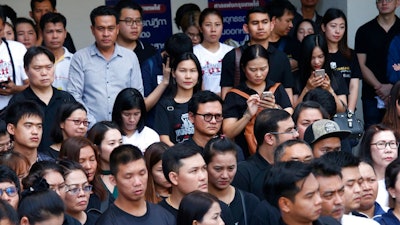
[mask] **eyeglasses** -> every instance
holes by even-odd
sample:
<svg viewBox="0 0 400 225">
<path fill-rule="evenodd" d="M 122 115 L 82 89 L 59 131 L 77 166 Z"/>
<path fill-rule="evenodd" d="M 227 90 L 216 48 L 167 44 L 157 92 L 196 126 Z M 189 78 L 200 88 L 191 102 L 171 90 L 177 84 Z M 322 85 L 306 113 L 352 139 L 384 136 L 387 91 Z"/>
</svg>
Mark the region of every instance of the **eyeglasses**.
<svg viewBox="0 0 400 225">
<path fill-rule="evenodd" d="M 393 2 L 393 0 L 376 0 L 376 3 L 383 3 L 384 2 L 389 3 Z"/>
<path fill-rule="evenodd" d="M 125 22 L 124 23 L 128 26 L 132 26 L 134 23 L 137 27 L 138 26 L 142 25 L 142 20 L 141 18 L 135 19 L 130 18 L 128 17 L 129 18 L 125 18 L 125 20 L 120 19 L 119 21 Z"/>
<path fill-rule="evenodd" d="M 73 188 L 69 188 L 65 191 L 73 195 L 75 195 L 79 194 L 82 189 L 85 193 L 90 193 L 92 190 L 93 185 L 86 185 L 79 187 L 75 185 L 74 186 Z M 67 187 L 70 185 L 66 185 Z"/>
<path fill-rule="evenodd" d="M 18 189 L 14 186 L 10 186 L 12 187 L 8 187 L 4 189 L 0 189 L 0 196 L 4 195 L 2 194 L 5 193 L 10 197 L 13 197 L 17 195 L 18 193 Z"/>
<path fill-rule="evenodd" d="M 223 118 L 222 114 L 202 114 L 196 113 L 196 115 L 204 116 L 203 117 L 204 121 L 209 122 L 214 118 L 215 118 L 216 122 L 220 122 L 224 119 Z"/>
<path fill-rule="evenodd" d="M 290 131 L 280 132 L 268 132 L 271 134 L 276 134 L 274 135 L 283 134 L 290 134 L 294 135 L 294 134 L 298 133 L 298 131 L 296 127 L 292 128 Z"/>
<path fill-rule="evenodd" d="M 371 145 L 376 145 L 376 146 L 378 150 L 382 150 L 386 148 L 388 145 L 391 149 L 395 149 L 399 147 L 399 143 L 394 141 L 389 142 L 383 141 L 379 141 L 375 143 L 371 143 Z"/>
<path fill-rule="evenodd" d="M 71 121 L 76 125 L 78 126 L 82 124 L 87 127 L 90 125 L 90 122 L 86 120 L 69 119 L 67 119 L 65 120 Z"/>
</svg>

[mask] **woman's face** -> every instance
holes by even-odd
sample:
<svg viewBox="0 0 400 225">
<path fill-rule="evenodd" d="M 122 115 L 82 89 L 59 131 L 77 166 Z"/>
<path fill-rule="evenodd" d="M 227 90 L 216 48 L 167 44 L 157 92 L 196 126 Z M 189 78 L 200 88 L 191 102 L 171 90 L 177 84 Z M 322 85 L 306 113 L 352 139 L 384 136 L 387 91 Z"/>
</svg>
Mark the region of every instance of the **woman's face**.
<svg viewBox="0 0 400 225">
<path fill-rule="evenodd" d="M 84 169 L 88 178 L 89 182 L 92 182 L 94 178 L 97 166 L 97 162 L 94 149 L 90 146 L 86 146 L 80 149 L 79 162 L 79 163 Z"/>
<path fill-rule="evenodd" d="M 393 188 L 389 187 L 388 189 L 389 193 L 390 196 L 395 198 L 396 204 L 395 208 L 397 208 L 400 203 L 400 173 L 398 173 L 396 179 L 395 187 Z"/>
<path fill-rule="evenodd" d="M 345 31 L 346 26 L 345 21 L 343 18 L 337 18 L 333 20 L 332 20 L 325 25 L 325 27 L 323 24 L 322 29 L 324 33 L 325 31 L 325 36 L 328 42 L 333 43 L 337 43 L 343 38 Z"/>
<path fill-rule="evenodd" d="M 171 187 L 171 183 L 168 182 L 165 177 L 162 168 L 162 162 L 161 160 L 155 164 L 152 168 L 152 170 L 151 170 L 155 186 L 159 186 L 163 188 L 169 188 Z"/>
<path fill-rule="evenodd" d="M 192 41 L 193 46 L 194 46 L 200 43 L 201 41 L 200 31 L 198 27 L 193 25 L 189 27 L 188 27 L 186 31 L 185 30 L 185 34 L 187 34 L 190 38 Z"/>
<path fill-rule="evenodd" d="M 211 43 L 215 43 L 219 42 L 219 40 L 222 34 L 223 27 L 223 23 L 221 19 L 218 15 L 212 14 L 210 14 L 205 17 L 203 22 L 201 26 L 201 30 L 203 35 L 203 42 Z"/>
<path fill-rule="evenodd" d="M 70 214 L 75 213 L 81 212 L 86 210 L 89 200 L 90 192 L 84 191 L 84 187 L 90 185 L 87 178 L 86 174 L 82 171 L 78 169 L 72 171 L 67 175 L 65 177 L 66 191 L 64 201 L 66 207 L 66 211 L 70 213 Z M 77 188 L 78 190 L 75 194 L 74 189 Z"/>
<path fill-rule="evenodd" d="M 49 188 L 56 192 L 63 200 L 65 197 L 65 182 L 63 176 L 59 172 L 52 170 L 48 170 L 43 177 L 47 182 L 49 184 Z"/>
<path fill-rule="evenodd" d="M 121 112 L 122 122 L 123 123 L 122 126 L 123 130 L 127 133 L 132 133 L 137 129 L 137 125 L 140 120 L 141 116 L 141 111 L 139 108 L 135 108 L 135 109 L 128 110 L 124 110 Z"/>
<path fill-rule="evenodd" d="M 4 36 L 6 40 L 13 40 L 13 41 L 15 40 L 15 36 L 13 28 L 7 23 L 5 23 L 4 30 Z"/>
<path fill-rule="evenodd" d="M 323 67 L 325 59 L 325 57 L 324 53 L 320 47 L 316 46 L 313 50 L 312 52 L 311 63 L 311 67 L 313 70 L 320 69 Z"/>
<path fill-rule="evenodd" d="M 262 57 L 259 57 L 252 60 L 248 61 L 247 65 L 244 67 L 244 71 L 246 75 L 247 81 L 251 83 L 253 85 L 258 85 L 262 84 L 265 80 L 267 76 L 269 69 L 269 67 L 268 60 Z"/>
<path fill-rule="evenodd" d="M 36 45 L 37 40 L 37 36 L 34 27 L 30 26 L 32 25 L 28 23 L 21 23 L 16 26 L 16 40 L 21 43 L 24 44 L 27 49 L 31 47 Z"/>
<path fill-rule="evenodd" d="M 312 25 L 307 21 L 303 21 L 305 22 L 300 23 L 297 31 L 297 39 L 301 42 L 307 35 L 314 34 L 314 30 Z"/>
<path fill-rule="evenodd" d="M 212 157 L 211 162 L 207 165 L 208 175 L 208 181 L 210 185 L 219 190 L 223 190 L 229 187 L 236 173 L 237 167 L 237 160 L 235 155 L 233 151 L 228 151 L 230 152 L 217 153 Z"/>
<path fill-rule="evenodd" d="M 177 85 L 178 89 L 189 90 L 193 89 L 197 83 L 198 81 L 199 72 L 197 69 L 195 62 L 192 60 L 182 60 L 178 65 L 175 71 L 173 71 L 173 76 L 176 80 Z"/>
<path fill-rule="evenodd" d="M 202 222 L 197 221 L 197 225 L 224 225 L 224 222 L 221 217 L 221 209 L 218 203 L 216 202 L 214 202 L 211 206 L 210 208 L 204 216 L 203 215 Z"/>
<path fill-rule="evenodd" d="M 85 136 L 88 128 L 89 127 L 85 126 L 83 121 L 87 122 L 88 120 L 86 111 L 85 111 L 81 109 L 76 109 L 78 110 L 73 111 L 69 117 L 63 122 L 59 123 L 62 130 L 64 138 L 65 139 L 69 137 L 81 137 Z M 80 121 L 78 126 L 76 121 Z"/>
<path fill-rule="evenodd" d="M 296 120 L 296 125 L 298 129 L 299 137 L 300 140 L 304 140 L 304 133 L 308 126 L 315 122 L 316 121 L 323 119 L 323 115 L 322 114 L 318 109 L 310 108 L 305 108 L 307 109 L 303 109 L 299 114 L 297 122 Z"/>
<path fill-rule="evenodd" d="M 117 147 L 122 144 L 122 136 L 120 131 L 116 129 L 109 129 L 109 130 L 105 132 L 104 137 L 100 145 L 100 156 L 103 162 L 109 163 L 109 160 L 111 152 Z"/>
<path fill-rule="evenodd" d="M 393 149 L 388 145 L 386 145 L 384 149 L 378 149 L 377 145 L 373 143 L 384 142 L 388 143 L 391 142 L 397 142 L 393 132 L 388 130 L 386 131 L 380 131 L 376 133 L 373 137 L 371 141 L 371 155 L 374 167 L 377 167 L 375 166 L 386 168 L 388 164 L 394 160 L 398 157 L 398 148 Z"/>
</svg>

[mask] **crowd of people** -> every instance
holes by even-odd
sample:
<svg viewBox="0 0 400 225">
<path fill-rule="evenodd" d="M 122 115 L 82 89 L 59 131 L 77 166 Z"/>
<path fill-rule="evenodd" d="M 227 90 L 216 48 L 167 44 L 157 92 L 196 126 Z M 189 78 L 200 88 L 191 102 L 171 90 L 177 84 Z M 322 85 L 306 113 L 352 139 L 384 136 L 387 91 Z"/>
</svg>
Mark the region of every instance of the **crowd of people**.
<svg viewBox="0 0 400 225">
<path fill-rule="evenodd" d="M 0 224 L 109 225 L 139 224 L 184 225 L 242 225 L 281 224 L 293 225 L 374 224 L 389 225 L 400 224 L 400 162 L 398 158 L 400 131 L 400 61 L 399 53 L 400 19 L 394 14 L 400 0 L 375 0 L 379 14 L 357 30 L 354 50 L 347 45 L 347 16 L 341 9 L 329 8 L 322 16 L 315 11 L 319 0 L 301 0 L 301 8 L 297 9 L 287 0 L 272 0 L 246 11 L 243 29 L 250 39 L 240 47 L 230 40 L 222 43 L 224 19 L 221 12 L 213 8 L 201 9 L 194 3 L 183 4 L 176 12 L 175 22 L 181 31 L 167 38 L 164 49 L 159 50 L 139 39 L 143 26 L 143 8 L 133 0 L 121 0 L 113 7 L 97 6 L 90 13 L 91 30 L 95 41 L 90 46 L 77 50 L 66 27 L 67 20 L 56 8 L 56 0 L 31 0 L 31 19 L 18 17 L 13 9 L 6 5 L 0 5 L 0 192 Z M 362 81 L 362 102 L 365 130 L 362 137 L 355 137 L 352 132 L 333 120 L 337 113 L 346 113 L 350 117 L 356 112 L 360 81 Z"/>
</svg>

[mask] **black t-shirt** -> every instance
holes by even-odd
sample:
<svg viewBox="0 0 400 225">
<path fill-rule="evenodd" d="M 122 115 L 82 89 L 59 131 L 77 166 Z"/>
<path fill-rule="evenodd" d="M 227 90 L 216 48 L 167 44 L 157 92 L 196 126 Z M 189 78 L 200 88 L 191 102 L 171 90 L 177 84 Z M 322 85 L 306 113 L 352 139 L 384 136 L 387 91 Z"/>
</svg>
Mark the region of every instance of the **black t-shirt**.
<svg viewBox="0 0 400 225">
<path fill-rule="evenodd" d="M 143 62 L 152 56 L 157 52 L 156 48 L 149 44 L 141 42 L 139 39 L 136 43 L 137 43 L 137 45 L 133 52 L 137 55 L 140 66 Z"/>
<path fill-rule="evenodd" d="M 349 86 L 350 80 L 351 78 L 355 78 L 362 79 L 362 75 L 357 56 L 356 55 L 354 50 L 351 50 L 351 59 L 349 59 L 345 58 L 343 54 L 342 54 L 338 51 L 335 53 L 329 53 L 330 55 L 331 64 L 331 68 L 341 73 L 346 82 L 347 86 Z"/>
<path fill-rule="evenodd" d="M 176 221 L 175 217 L 167 211 L 161 206 L 146 202 L 147 212 L 142 216 L 137 217 L 126 212 L 114 205 L 114 204 L 110 205 L 109 209 L 104 212 L 102 216 L 97 220 L 96 225 L 123 225 L 130 224 L 153 225 L 175 225 Z"/>
<path fill-rule="evenodd" d="M 279 209 L 278 209 L 272 205 L 266 200 L 262 200 L 256 207 L 253 214 L 252 215 L 250 225 L 275 225 L 279 223 L 280 219 L 280 213 Z"/>
<path fill-rule="evenodd" d="M 269 71 L 266 79 L 281 83 L 286 88 L 293 88 L 294 84 L 293 75 L 292 75 L 289 61 L 285 53 L 281 52 L 271 45 L 269 45 L 267 50 L 269 54 Z M 221 79 L 220 83 L 221 87 L 234 87 L 235 62 L 236 56 L 235 49 L 233 49 L 227 53 L 222 60 Z M 240 82 L 243 83 L 246 79 L 243 69 L 240 69 Z M 246 44 L 240 47 L 241 51 L 242 52 L 250 45 Z"/>
<path fill-rule="evenodd" d="M 250 157 L 245 161 L 239 163 L 237 167 L 237 171 L 232 183 L 232 185 L 244 191 L 249 192 L 257 196 L 261 200 L 265 198 L 263 191 L 264 181 L 266 174 L 270 169 L 272 165 L 267 162 L 257 151 L 255 154 Z"/>
<path fill-rule="evenodd" d="M 281 37 L 277 42 L 268 42 L 277 49 L 285 53 L 289 59 L 299 60 L 300 46 L 300 42 L 296 39 L 294 39 L 289 36 L 283 36 L 285 37 Z"/>
<path fill-rule="evenodd" d="M 236 118 L 241 119 L 247 107 L 247 99 L 237 94 L 232 92 L 228 92 L 225 98 L 223 106 L 223 118 Z M 283 108 L 292 107 L 290 100 L 283 86 L 279 85 L 274 94 L 276 103 Z M 235 143 L 239 145 L 242 149 L 244 154 L 247 158 L 249 154 L 248 145 L 246 140 L 244 136 L 244 129 L 240 134 L 235 137 Z M 250 95 L 257 94 L 255 90 L 251 89 L 247 86 L 245 81 L 236 88 Z M 267 83 L 264 91 L 268 91 L 275 83 L 267 78 Z"/>
<path fill-rule="evenodd" d="M 389 82 L 386 75 L 386 72 L 388 49 L 391 41 L 395 35 L 399 33 L 400 29 L 400 19 L 396 16 L 395 24 L 391 27 L 389 31 L 387 32 L 379 25 L 376 18 L 370 21 L 363 25 L 357 30 L 355 40 L 355 52 L 360 53 L 366 54 L 366 61 L 365 65 L 371 70 L 378 81 L 384 84 L 390 83 Z M 373 87 L 368 84 L 367 82 L 363 82 L 362 89 L 362 98 L 373 99 L 377 95 Z"/>
<path fill-rule="evenodd" d="M 255 195 L 248 192 L 242 191 L 236 188 L 235 189 L 235 195 L 233 200 L 229 205 L 235 224 L 250 224 L 251 217 L 256 207 L 260 201 Z M 247 223 L 245 223 L 244 213 L 245 211 L 246 215 Z M 243 196 L 244 205 L 243 206 L 242 198 Z M 242 197 L 241 196 L 242 193 Z"/>
<path fill-rule="evenodd" d="M 203 155 L 204 149 L 204 148 L 198 145 L 197 144 L 193 139 L 191 136 L 190 138 L 182 143 L 179 143 L 186 146 L 190 146 L 202 155 Z"/>
</svg>

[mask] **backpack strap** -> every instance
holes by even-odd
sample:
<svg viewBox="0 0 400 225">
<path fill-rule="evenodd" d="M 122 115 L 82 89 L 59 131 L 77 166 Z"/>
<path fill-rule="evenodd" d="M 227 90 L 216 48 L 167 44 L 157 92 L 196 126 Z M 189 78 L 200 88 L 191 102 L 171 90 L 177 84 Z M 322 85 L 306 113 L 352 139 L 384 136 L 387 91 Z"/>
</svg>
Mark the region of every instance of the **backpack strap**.
<svg viewBox="0 0 400 225">
<path fill-rule="evenodd" d="M 236 47 L 238 48 L 235 48 L 235 63 L 234 80 L 234 87 L 238 86 L 240 83 L 240 61 L 242 53 L 240 47 Z"/>
<path fill-rule="evenodd" d="M 270 91 L 273 93 L 275 93 L 276 89 L 282 84 L 280 83 L 275 83 L 274 85 L 269 88 L 269 92 Z"/>
</svg>

